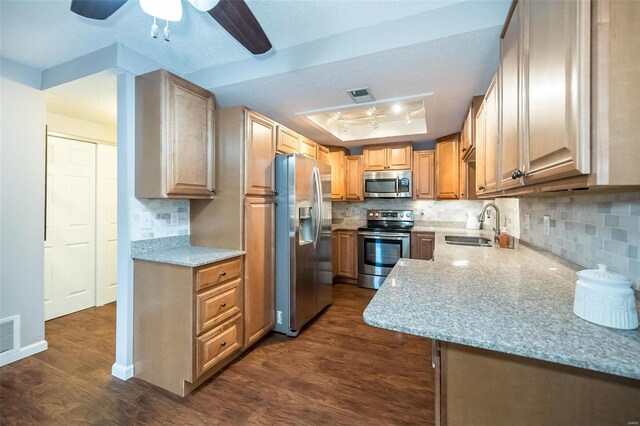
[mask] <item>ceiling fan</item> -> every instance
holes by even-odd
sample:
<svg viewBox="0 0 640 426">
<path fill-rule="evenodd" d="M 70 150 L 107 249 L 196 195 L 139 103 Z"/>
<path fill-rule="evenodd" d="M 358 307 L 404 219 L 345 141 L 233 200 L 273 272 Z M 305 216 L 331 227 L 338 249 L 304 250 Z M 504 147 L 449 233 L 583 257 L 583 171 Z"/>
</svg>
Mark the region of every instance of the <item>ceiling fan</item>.
<svg viewBox="0 0 640 426">
<path fill-rule="evenodd" d="M 198 10 L 207 13 L 215 20 L 234 38 L 253 54 L 263 54 L 270 50 L 272 46 L 264 31 L 244 0 L 188 0 L 190 4 Z M 70 8 L 72 12 L 84 17 L 97 20 L 106 20 L 128 1 L 126 0 L 72 0 Z M 154 26 L 151 33 L 157 32 L 156 18 L 169 21 L 176 21 L 181 19 L 182 11 L 180 0 L 141 0 L 140 3 L 144 11 L 154 17 Z M 164 5 L 174 12 L 173 16 L 177 15 L 177 19 L 173 19 L 164 13 Z M 169 41 L 168 24 L 165 28 L 165 39 Z"/>
</svg>

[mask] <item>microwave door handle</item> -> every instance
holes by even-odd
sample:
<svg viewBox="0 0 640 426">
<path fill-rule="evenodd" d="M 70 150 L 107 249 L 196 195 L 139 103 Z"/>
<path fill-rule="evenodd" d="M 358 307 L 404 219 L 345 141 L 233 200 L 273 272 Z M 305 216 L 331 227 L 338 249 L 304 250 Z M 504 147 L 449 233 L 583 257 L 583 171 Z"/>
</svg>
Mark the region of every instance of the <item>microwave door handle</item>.
<svg viewBox="0 0 640 426">
<path fill-rule="evenodd" d="M 400 183 L 400 177 L 396 177 L 396 194 L 399 195 Z"/>
</svg>

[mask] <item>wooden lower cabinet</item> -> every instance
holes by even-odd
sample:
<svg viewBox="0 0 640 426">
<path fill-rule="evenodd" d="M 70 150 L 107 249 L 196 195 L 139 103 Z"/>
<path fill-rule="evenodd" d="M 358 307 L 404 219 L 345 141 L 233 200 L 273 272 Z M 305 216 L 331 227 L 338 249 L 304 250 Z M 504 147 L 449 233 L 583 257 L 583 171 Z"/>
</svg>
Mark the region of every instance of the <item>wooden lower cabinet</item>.
<svg viewBox="0 0 640 426">
<path fill-rule="evenodd" d="M 434 256 L 435 242 L 435 233 L 431 232 L 411 232 L 410 249 L 411 259 L 433 260 Z"/>
<path fill-rule="evenodd" d="M 433 340 L 432 365 L 435 369 L 436 405 L 436 424 L 444 426 L 471 425 L 491 425 L 498 426 L 517 425 L 521 426 L 554 425 L 619 425 L 633 424 L 639 420 L 640 394 L 640 383 L 635 380 L 529 358 Z"/>
<path fill-rule="evenodd" d="M 244 315 L 243 292 L 244 287 L 243 272 L 244 258 L 242 256 L 196 268 L 141 260 L 134 260 L 134 376 L 181 396 L 185 396 L 238 356 L 244 348 Z"/>
<path fill-rule="evenodd" d="M 273 197 L 247 197 L 245 201 L 245 243 L 246 259 L 245 282 L 245 310 L 245 346 L 250 347 L 273 328 L 275 321 L 275 206 Z"/>
<path fill-rule="evenodd" d="M 349 230 L 339 230 L 333 232 L 333 260 L 334 276 L 352 279 L 358 279 L 357 250 L 357 231 Z"/>
</svg>

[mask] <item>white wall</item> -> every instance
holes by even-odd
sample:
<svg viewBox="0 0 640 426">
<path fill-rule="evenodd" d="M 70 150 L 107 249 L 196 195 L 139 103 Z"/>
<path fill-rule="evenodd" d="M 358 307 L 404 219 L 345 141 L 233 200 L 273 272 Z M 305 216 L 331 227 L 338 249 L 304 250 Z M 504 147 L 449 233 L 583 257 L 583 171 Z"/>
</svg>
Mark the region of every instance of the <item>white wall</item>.
<svg viewBox="0 0 640 426">
<path fill-rule="evenodd" d="M 47 121 L 48 131 L 62 133 L 72 136 L 76 136 L 82 138 L 96 139 L 101 141 L 110 142 L 115 144 L 117 140 L 117 127 L 110 126 L 103 124 L 84 120 L 51 112 L 47 112 Z"/>
<path fill-rule="evenodd" d="M 43 244 L 44 210 L 45 119 L 46 111 L 44 92 L 6 78 L 4 72 L 0 82 L 1 105 L 0 114 L 1 141 L 0 178 L 0 318 L 15 315 L 21 315 L 21 352 L 1 358 L 1 365 L 46 349 L 44 338 L 44 252 Z"/>
</svg>

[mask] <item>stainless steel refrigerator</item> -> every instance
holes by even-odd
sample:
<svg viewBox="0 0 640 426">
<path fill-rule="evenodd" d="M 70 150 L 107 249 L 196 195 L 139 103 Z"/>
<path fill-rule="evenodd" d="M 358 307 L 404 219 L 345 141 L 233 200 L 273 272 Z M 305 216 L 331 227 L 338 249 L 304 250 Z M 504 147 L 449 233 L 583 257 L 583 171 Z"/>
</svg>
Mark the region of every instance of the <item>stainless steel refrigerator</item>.
<svg viewBox="0 0 640 426">
<path fill-rule="evenodd" d="M 292 336 L 297 336 L 302 327 L 332 302 L 333 293 L 331 187 L 331 166 L 297 154 L 277 155 L 275 163 L 276 189 L 276 319 L 274 330 Z"/>
</svg>

